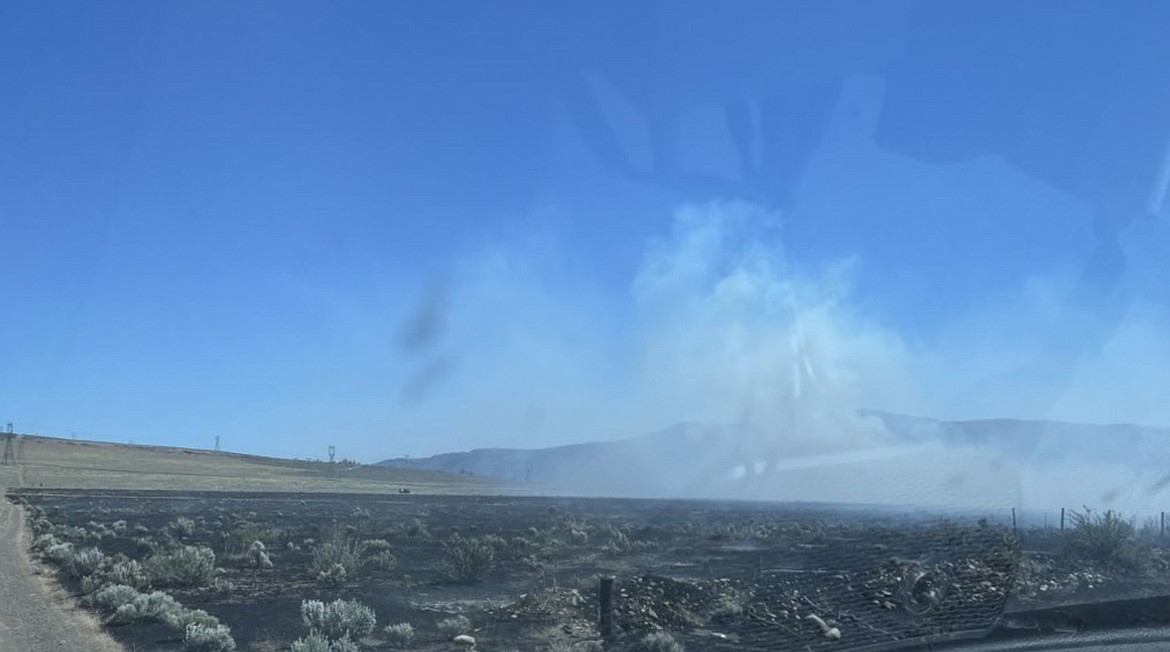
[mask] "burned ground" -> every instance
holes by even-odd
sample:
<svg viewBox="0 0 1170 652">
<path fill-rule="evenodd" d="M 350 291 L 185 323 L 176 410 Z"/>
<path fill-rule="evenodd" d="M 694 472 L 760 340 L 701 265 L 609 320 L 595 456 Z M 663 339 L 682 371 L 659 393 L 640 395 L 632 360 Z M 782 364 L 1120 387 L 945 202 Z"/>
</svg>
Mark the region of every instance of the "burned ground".
<svg viewBox="0 0 1170 652">
<path fill-rule="evenodd" d="M 665 630 L 692 650 L 844 649 L 912 640 L 942 640 L 986 634 L 1005 610 L 1068 602 L 1134 586 L 1147 594 L 1166 593 L 1168 574 L 1163 564 L 1123 572 L 1066 556 L 1058 541 L 1015 536 L 1010 529 L 974 520 L 947 520 L 929 515 L 767 504 L 468 496 L 22 491 L 14 498 L 29 505 L 34 530 L 137 561 L 182 546 L 209 547 L 215 554 L 215 580 L 204 586 L 172 586 L 164 589 L 185 607 L 205 610 L 230 627 L 240 650 L 281 650 L 307 632 L 301 617 L 301 600 L 355 599 L 374 609 L 379 627 L 359 642 L 367 649 L 390 649 L 382 627 L 408 621 L 416 634 L 408 649 L 450 650 L 453 630 L 438 623 L 455 615 L 467 616 L 479 650 L 584 649 L 583 642 L 598 641 L 598 577 L 614 576 L 614 630 L 607 649 L 637 649 L 646 633 Z M 182 635 L 162 624 L 109 625 L 109 631 L 131 649 L 181 650 Z M 62 583 L 80 597 L 96 585 L 62 573 Z"/>
</svg>

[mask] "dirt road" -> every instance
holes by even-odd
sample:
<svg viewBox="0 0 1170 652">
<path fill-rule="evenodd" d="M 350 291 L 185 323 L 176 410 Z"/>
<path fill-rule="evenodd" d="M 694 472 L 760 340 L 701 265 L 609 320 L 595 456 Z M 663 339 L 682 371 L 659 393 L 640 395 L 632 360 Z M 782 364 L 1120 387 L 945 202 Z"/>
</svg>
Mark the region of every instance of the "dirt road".
<svg viewBox="0 0 1170 652">
<path fill-rule="evenodd" d="M 61 591 L 47 578 L 34 574 L 27 553 L 23 512 L 3 497 L 4 488 L 0 485 L 0 652 L 122 652 L 122 648 L 101 631 L 92 618 L 71 605 Z"/>
</svg>

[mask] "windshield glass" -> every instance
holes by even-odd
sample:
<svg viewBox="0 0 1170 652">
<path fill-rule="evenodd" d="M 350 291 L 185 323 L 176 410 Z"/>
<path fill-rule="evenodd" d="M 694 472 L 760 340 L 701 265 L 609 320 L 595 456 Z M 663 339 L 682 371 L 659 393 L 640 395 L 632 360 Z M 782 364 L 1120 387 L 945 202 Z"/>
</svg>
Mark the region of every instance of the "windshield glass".
<svg viewBox="0 0 1170 652">
<path fill-rule="evenodd" d="M 989 630 L 1013 611 L 1170 593 L 1165 517 L 1170 481 L 1170 269 L 1166 219 L 1170 164 L 1170 4 L 1134 1 L 599 1 L 591 2 L 243 3 L 14 3 L 0 11 L 0 235 L 3 257 L 0 398 L 0 479 L 42 540 L 35 557 L 60 544 L 141 563 L 188 548 L 213 551 L 223 585 L 204 605 L 247 650 L 327 633 L 299 601 L 344 598 L 368 603 L 379 620 L 355 645 L 394 645 L 388 625 L 407 624 L 418 646 L 478 635 L 481 647 L 577 650 L 590 642 L 699 650 L 858 645 Z M 201 594 L 180 582 L 92 579 L 61 551 L 49 557 L 78 596 L 116 585 L 171 592 L 184 605 Z M 328 554 L 389 555 L 360 572 Z M 491 559 L 467 577 L 450 565 L 478 551 Z M 109 629 L 122 644 L 149 640 L 143 629 Z M 121 624 L 113 603 L 94 608 L 106 624 Z M 269 597 L 238 588 L 251 582 L 272 585 Z M 280 611 L 281 627 L 247 624 Z M 434 612 L 472 622 L 439 627 Z M 110 532 L 90 541 L 69 527 Z"/>
</svg>

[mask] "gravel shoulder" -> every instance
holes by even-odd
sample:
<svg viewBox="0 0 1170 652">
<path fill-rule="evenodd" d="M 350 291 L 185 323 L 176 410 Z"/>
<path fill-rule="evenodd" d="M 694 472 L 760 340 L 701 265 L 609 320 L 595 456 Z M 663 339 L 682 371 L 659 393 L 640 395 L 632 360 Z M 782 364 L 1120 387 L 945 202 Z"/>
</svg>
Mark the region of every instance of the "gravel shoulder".
<svg viewBox="0 0 1170 652">
<path fill-rule="evenodd" d="M 0 652 L 123 652 L 123 648 L 105 634 L 91 616 L 74 606 L 69 597 L 47 578 L 36 574 L 27 555 L 27 544 L 23 510 L 4 499 L 0 488 Z"/>
</svg>

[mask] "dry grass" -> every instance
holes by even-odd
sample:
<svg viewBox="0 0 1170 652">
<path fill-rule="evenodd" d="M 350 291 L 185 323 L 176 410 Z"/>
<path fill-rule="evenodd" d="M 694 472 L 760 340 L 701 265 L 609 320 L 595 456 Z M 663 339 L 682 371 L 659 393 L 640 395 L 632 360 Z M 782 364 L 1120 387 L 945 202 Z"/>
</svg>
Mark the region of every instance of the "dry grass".
<svg viewBox="0 0 1170 652">
<path fill-rule="evenodd" d="M 521 490 L 485 478 L 417 469 L 405 469 L 291 460 L 202 450 L 60 439 L 35 436 L 17 436 L 17 466 L 0 467 L 0 486 L 82 489 L 135 489 L 154 490 L 177 489 L 202 490 L 328 492 L 360 492 L 385 493 L 407 488 L 414 492 L 467 494 L 472 493 L 511 494 Z"/>
</svg>

